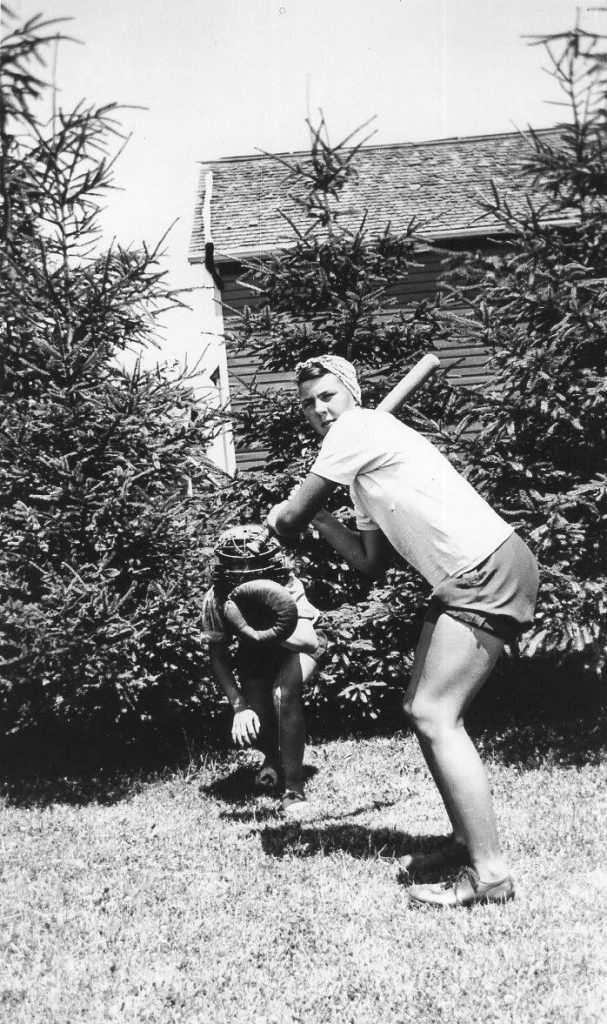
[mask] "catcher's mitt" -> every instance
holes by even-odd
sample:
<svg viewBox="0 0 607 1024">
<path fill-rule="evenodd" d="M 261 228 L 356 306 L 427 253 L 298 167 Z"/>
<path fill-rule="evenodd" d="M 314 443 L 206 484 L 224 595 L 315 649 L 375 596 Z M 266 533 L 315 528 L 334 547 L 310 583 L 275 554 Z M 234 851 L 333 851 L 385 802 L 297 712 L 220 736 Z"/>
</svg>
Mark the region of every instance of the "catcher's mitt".
<svg viewBox="0 0 607 1024">
<path fill-rule="evenodd" d="M 244 639 L 258 643 L 278 642 L 287 638 L 295 629 L 298 619 L 298 614 L 295 600 L 287 589 L 280 584 L 268 579 L 259 579 L 240 584 L 232 590 L 223 606 L 224 617 L 237 635 Z"/>
</svg>

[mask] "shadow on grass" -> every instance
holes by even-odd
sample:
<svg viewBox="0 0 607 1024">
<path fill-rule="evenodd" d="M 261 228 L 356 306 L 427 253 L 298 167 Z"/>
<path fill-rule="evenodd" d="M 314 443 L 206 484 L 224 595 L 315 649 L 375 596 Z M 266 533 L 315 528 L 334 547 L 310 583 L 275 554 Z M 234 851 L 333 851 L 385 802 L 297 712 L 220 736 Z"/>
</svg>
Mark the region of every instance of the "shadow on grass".
<svg viewBox="0 0 607 1024">
<path fill-rule="evenodd" d="M 100 804 L 111 805 L 142 790 L 147 782 L 152 781 L 157 772 L 141 767 L 108 764 L 95 766 L 75 763 L 70 758 L 42 756 L 40 751 L 31 751 L 10 761 L 4 756 L 0 757 L 0 795 L 10 807 L 45 807 L 55 804 L 82 805 L 95 802 Z"/>
<path fill-rule="evenodd" d="M 12 778 L 3 771 L 0 783 L 0 794 L 9 806 L 28 808 L 35 807 L 45 807 L 55 804 L 65 804 L 77 806 L 93 803 L 111 805 L 142 790 L 146 783 L 153 780 L 153 775 L 146 776 L 142 771 L 136 775 L 129 773 L 100 769 L 97 775 L 90 777 L 72 776 L 54 777 L 35 775 L 27 777 Z"/>
<path fill-rule="evenodd" d="M 173 771 L 182 770 L 210 753 L 210 742 L 178 732 L 162 734 L 156 731 L 128 742 L 112 735 L 36 734 L 4 737 L 0 745 L 0 795 L 10 807 L 44 807 L 54 804 L 82 805 L 94 802 L 109 806 L 143 790 L 145 786 Z"/>
<path fill-rule="evenodd" d="M 256 824 L 267 821 L 277 822 L 277 827 L 287 829 L 305 827 L 291 822 L 286 822 L 281 813 L 277 802 L 270 804 L 259 804 L 254 807 L 248 806 L 231 809 L 221 813 L 220 817 L 250 824 Z M 349 809 L 339 816 L 330 815 L 331 821 L 335 822 L 336 817 L 351 818 L 379 809 L 391 806 L 396 802 L 392 800 L 382 801 L 378 800 L 357 808 Z"/>
<path fill-rule="evenodd" d="M 534 679 L 527 679 L 522 673 L 517 677 L 495 677 L 475 700 L 467 719 L 467 726 L 480 750 L 507 765 L 531 767 L 547 762 L 572 767 L 601 762 L 607 753 L 607 693 L 600 680 L 577 679 L 565 675 L 543 676 L 538 673 Z"/>
<path fill-rule="evenodd" d="M 251 797 L 264 792 L 261 788 L 255 785 L 255 775 L 259 765 L 253 768 L 240 765 L 226 776 L 215 781 L 207 786 L 201 787 L 202 792 L 227 804 L 241 804 Z M 315 767 L 304 765 L 303 772 L 303 779 L 304 783 L 315 776 L 319 770 Z"/>
<path fill-rule="evenodd" d="M 415 835 L 386 828 L 372 828 L 348 822 L 339 823 L 332 819 L 324 823 L 316 821 L 308 824 L 282 823 L 276 826 L 266 826 L 260 833 L 262 848 L 267 855 L 276 858 L 295 856 L 306 858 L 319 854 L 328 855 L 338 852 L 343 852 L 356 859 L 378 859 L 395 860 L 413 851 L 426 853 L 437 848 L 445 840 L 445 836 L 427 835 Z M 424 875 L 430 880 L 437 874 L 435 870 Z"/>
</svg>

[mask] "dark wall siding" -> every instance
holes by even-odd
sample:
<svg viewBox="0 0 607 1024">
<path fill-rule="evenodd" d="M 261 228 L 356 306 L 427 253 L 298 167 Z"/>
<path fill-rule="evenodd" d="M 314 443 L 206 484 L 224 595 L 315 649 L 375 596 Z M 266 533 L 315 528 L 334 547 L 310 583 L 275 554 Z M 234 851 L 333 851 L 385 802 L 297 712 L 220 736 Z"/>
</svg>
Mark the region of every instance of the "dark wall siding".
<svg viewBox="0 0 607 1024">
<path fill-rule="evenodd" d="M 252 352 L 236 351 L 228 342 L 227 355 L 232 407 L 236 415 L 246 398 L 247 387 L 256 375 L 257 386 L 263 390 L 290 385 L 293 379 L 292 373 L 259 373 L 257 359 Z M 443 344 L 437 352 L 444 368 L 451 371 L 451 381 L 456 384 L 460 382 L 470 386 L 482 384 L 488 377 L 485 370 L 486 352 L 473 339 L 461 340 Z M 440 254 L 433 252 L 426 252 L 415 257 L 420 266 L 411 268 L 410 275 L 401 283 L 388 293 L 396 299 L 396 308 L 424 300 L 431 300 L 436 296 L 440 286 Z M 227 334 L 237 323 L 238 315 L 244 308 L 255 304 L 255 296 L 242 281 L 244 270 L 238 263 L 222 264 L 221 275 L 225 285 L 222 294 Z M 237 454 L 237 467 L 242 470 L 255 470 L 263 467 L 265 455 L 262 451 L 248 450 L 238 443 L 238 426 L 235 422 L 235 439 Z M 480 242 L 474 244 L 474 248 L 482 249 L 488 254 L 496 249 L 495 245 Z"/>
</svg>

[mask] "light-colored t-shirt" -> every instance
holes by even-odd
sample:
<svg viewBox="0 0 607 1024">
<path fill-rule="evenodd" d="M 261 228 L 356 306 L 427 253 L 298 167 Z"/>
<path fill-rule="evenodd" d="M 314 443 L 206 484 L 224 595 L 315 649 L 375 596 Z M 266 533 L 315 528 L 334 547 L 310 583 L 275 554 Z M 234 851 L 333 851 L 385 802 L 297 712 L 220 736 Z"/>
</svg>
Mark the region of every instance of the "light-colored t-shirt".
<svg viewBox="0 0 607 1024">
<path fill-rule="evenodd" d="M 491 554 L 512 534 L 513 530 L 454 468 L 445 456 L 427 439 L 386 412 L 356 408 L 343 413 L 331 427 L 324 440 L 311 472 L 323 478 L 349 486 L 358 530 L 381 529 L 396 550 L 435 587 L 447 577 L 460 575 L 476 566 Z"/>
<path fill-rule="evenodd" d="M 205 595 L 202 604 L 202 625 L 203 639 L 212 643 L 229 643 L 233 638 L 233 634 L 222 613 L 221 603 L 217 601 L 212 587 Z M 311 604 L 308 600 L 301 580 L 291 573 L 285 586 L 295 601 L 297 606 L 298 620 L 310 620 L 314 626 L 320 616 L 320 611 Z"/>
</svg>

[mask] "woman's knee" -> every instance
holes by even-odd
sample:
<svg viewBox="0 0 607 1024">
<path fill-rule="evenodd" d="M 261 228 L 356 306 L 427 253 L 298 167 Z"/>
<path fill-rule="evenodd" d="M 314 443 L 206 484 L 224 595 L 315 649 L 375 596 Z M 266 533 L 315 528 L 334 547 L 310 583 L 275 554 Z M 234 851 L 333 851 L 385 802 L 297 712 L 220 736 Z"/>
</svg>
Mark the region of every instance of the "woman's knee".
<svg viewBox="0 0 607 1024">
<path fill-rule="evenodd" d="M 453 720 L 451 709 L 444 706 L 438 701 L 425 699 L 418 694 L 412 694 L 406 693 L 403 699 L 402 706 L 406 720 L 415 733 L 430 739 L 442 732 L 449 726 L 459 724 Z"/>
<path fill-rule="evenodd" d="M 415 701 L 415 697 L 406 693 L 405 694 L 402 701 L 402 708 L 406 721 L 412 728 L 416 728 L 419 720 L 418 713 L 418 702 Z"/>
</svg>

